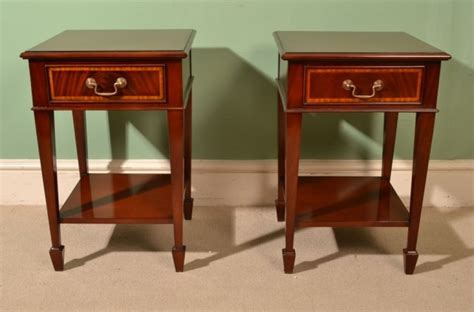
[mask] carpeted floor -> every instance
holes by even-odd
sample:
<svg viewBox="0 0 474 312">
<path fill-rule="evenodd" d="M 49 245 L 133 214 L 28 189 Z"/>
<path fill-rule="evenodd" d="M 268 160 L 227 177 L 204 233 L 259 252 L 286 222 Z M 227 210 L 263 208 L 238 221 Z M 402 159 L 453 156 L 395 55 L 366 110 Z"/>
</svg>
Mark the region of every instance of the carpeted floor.
<svg viewBox="0 0 474 312">
<path fill-rule="evenodd" d="M 283 223 L 277 223 L 273 208 L 195 207 L 194 220 L 185 222 L 186 261 L 184 273 L 174 273 L 170 250 L 172 243 L 172 227 L 160 225 L 63 225 L 63 242 L 66 247 L 66 271 L 57 273 L 53 271 L 48 254 L 49 236 L 45 208 L 41 206 L 1 206 L 1 295 L 0 311 L 99 311 L 112 310 L 121 311 L 204 310 L 227 311 L 249 310 L 288 311 L 294 310 L 343 311 L 474 311 L 474 256 L 474 207 L 452 208 L 425 207 L 418 248 L 420 255 L 415 275 L 407 276 L 403 273 L 401 250 L 405 245 L 406 229 L 344 229 L 316 228 L 301 230 L 296 235 L 296 274 L 283 275 L 281 252 L 284 242 Z"/>
</svg>

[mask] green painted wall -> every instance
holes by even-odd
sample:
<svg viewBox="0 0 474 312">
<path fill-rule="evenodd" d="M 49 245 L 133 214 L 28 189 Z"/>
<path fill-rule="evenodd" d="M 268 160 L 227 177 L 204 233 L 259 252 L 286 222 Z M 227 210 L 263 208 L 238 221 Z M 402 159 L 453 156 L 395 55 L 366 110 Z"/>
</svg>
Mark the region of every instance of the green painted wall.
<svg viewBox="0 0 474 312">
<path fill-rule="evenodd" d="M 193 28 L 197 30 L 194 48 L 194 71 L 196 78 L 194 89 L 193 157 L 200 159 L 267 159 L 276 157 L 276 92 L 274 86 L 276 71 L 276 50 L 272 35 L 274 30 L 342 30 L 365 31 L 405 31 L 452 54 L 454 59 L 443 64 L 439 100 L 439 112 L 432 154 L 432 159 L 459 159 L 474 158 L 474 114 L 473 1 L 400 0 L 396 1 L 288 0 L 284 1 L 258 0 L 251 1 L 159 0 L 123 1 L 115 0 L 89 1 L 84 0 L 40 1 L 1 1 L 1 74 L 0 78 L 1 110 L 1 135 L 0 158 L 37 158 L 27 63 L 18 57 L 21 52 L 65 29 Z M 90 158 L 162 158 L 167 156 L 166 120 L 163 113 L 88 112 Z M 305 158 L 373 159 L 381 156 L 382 115 L 378 114 L 322 114 L 304 117 L 303 154 Z M 56 113 L 58 158 L 71 158 L 75 157 L 70 113 Z M 411 158 L 413 137 L 413 115 L 401 114 L 396 153 L 399 158 Z"/>
</svg>

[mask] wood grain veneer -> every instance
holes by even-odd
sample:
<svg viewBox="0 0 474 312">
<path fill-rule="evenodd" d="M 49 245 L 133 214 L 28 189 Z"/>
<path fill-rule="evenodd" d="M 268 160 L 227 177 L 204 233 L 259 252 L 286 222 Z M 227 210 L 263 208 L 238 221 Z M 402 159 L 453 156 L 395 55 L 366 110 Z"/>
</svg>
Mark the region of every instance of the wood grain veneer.
<svg viewBox="0 0 474 312">
<path fill-rule="evenodd" d="M 387 102 L 396 103 L 401 103 L 420 104 L 421 100 L 423 75 L 423 67 L 325 67 L 307 66 L 305 69 L 305 104 L 328 103 L 338 104 L 357 103 L 372 103 L 376 102 L 381 103 Z M 352 80 L 357 87 L 357 93 L 362 94 L 371 94 L 372 90 L 372 84 L 377 80 L 382 80 L 384 84 L 383 89 L 376 92 L 374 97 L 369 99 L 364 99 L 356 98 L 351 95 L 351 91 L 345 90 L 342 86 L 342 82 L 347 79 Z"/>
<path fill-rule="evenodd" d="M 49 82 L 50 97 L 52 101 L 101 102 L 124 101 L 128 100 L 133 101 L 152 101 L 163 102 L 166 100 L 165 75 L 165 65 L 141 66 L 59 66 L 47 66 Z M 94 94 L 94 90 L 86 87 L 85 82 L 88 77 L 94 78 L 98 83 L 100 92 L 108 92 L 113 91 L 113 85 L 117 78 L 122 77 L 127 80 L 127 84 L 125 88 L 119 90 L 118 94 L 110 97 L 98 96 Z"/>
</svg>

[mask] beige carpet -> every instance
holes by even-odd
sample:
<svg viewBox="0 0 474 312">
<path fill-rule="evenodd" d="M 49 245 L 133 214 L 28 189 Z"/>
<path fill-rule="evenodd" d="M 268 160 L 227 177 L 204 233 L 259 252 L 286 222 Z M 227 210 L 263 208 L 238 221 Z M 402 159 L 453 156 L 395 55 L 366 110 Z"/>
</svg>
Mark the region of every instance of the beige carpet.
<svg viewBox="0 0 474 312">
<path fill-rule="evenodd" d="M 292 310 L 347 311 L 473 311 L 474 223 L 474 207 L 454 208 L 425 208 L 419 242 L 420 257 L 415 275 L 407 276 L 403 273 L 401 250 L 405 244 L 406 229 L 342 229 L 316 228 L 301 230 L 296 235 L 296 274 L 286 276 L 282 271 L 283 224 L 276 222 L 273 209 L 267 208 L 195 207 L 194 221 L 185 222 L 185 240 L 188 248 L 184 273 L 174 273 L 170 250 L 172 243 L 171 227 L 161 225 L 63 225 L 63 241 L 66 247 L 66 270 L 57 274 L 53 271 L 48 254 L 49 236 L 45 208 L 40 206 L 2 206 L 1 211 L 1 311 L 71 311 L 101 311 L 213 310 L 217 311 L 248 310 L 288 311 Z"/>
</svg>

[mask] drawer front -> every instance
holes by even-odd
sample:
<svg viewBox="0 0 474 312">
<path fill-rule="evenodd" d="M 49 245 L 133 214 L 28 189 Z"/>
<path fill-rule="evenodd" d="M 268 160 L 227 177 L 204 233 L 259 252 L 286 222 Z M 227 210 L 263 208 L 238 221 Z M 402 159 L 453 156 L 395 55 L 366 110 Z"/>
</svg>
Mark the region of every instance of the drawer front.
<svg viewBox="0 0 474 312">
<path fill-rule="evenodd" d="M 421 100 L 423 76 L 424 67 L 361 67 L 357 66 L 351 67 L 339 67 L 307 66 L 305 69 L 305 104 L 326 104 L 377 103 L 393 103 L 420 104 Z"/>
<path fill-rule="evenodd" d="M 82 102 L 166 102 L 165 79 L 165 65 L 148 65 L 146 66 L 49 66 L 47 70 L 48 72 L 50 96 L 51 101 Z"/>
</svg>

